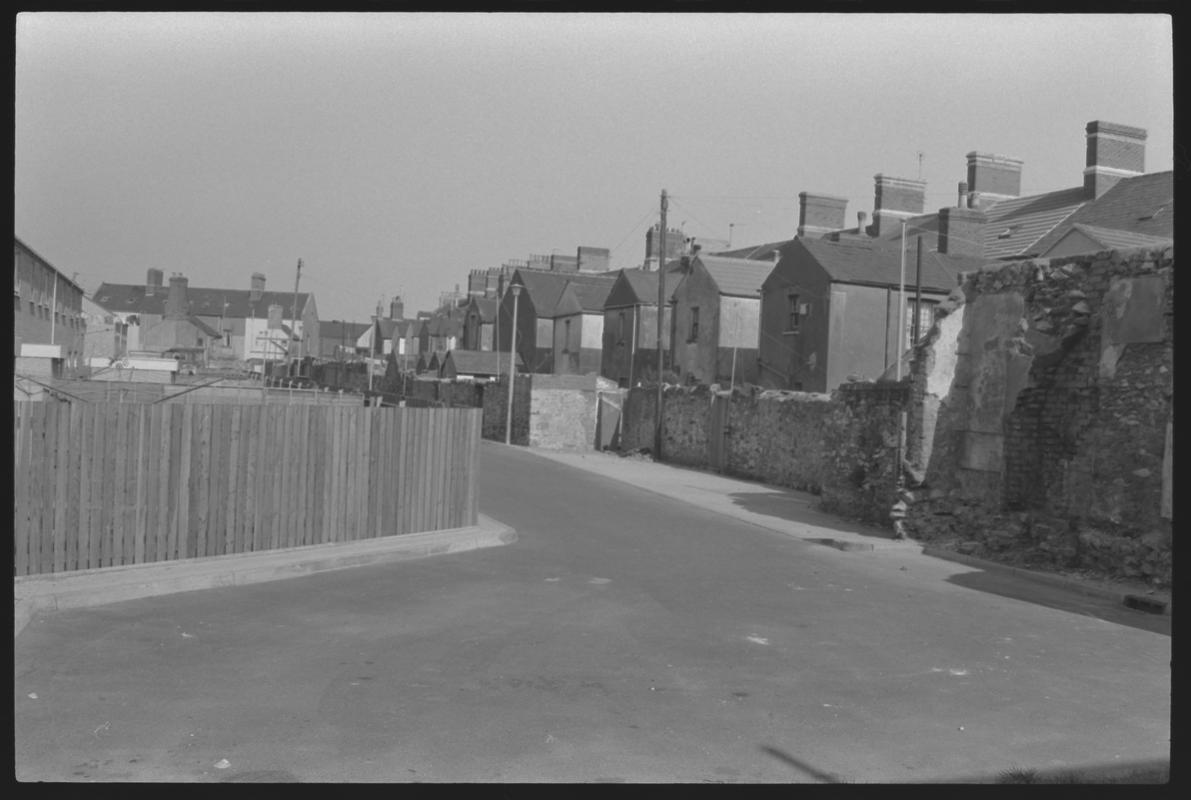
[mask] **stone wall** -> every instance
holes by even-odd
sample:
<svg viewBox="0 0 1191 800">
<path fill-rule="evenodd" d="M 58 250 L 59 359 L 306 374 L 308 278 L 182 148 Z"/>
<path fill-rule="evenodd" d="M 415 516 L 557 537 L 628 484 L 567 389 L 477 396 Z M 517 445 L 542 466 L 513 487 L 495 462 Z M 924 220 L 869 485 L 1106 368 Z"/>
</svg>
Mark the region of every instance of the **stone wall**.
<svg viewBox="0 0 1191 800">
<path fill-rule="evenodd" d="M 496 381 L 485 384 L 481 399 L 483 411 L 482 426 L 482 434 L 483 438 L 505 442 L 508 407 L 508 379 L 506 374 Z M 511 444 L 529 445 L 529 419 L 532 376 L 527 374 L 520 374 L 515 377 L 514 389 Z"/>
<path fill-rule="evenodd" d="M 1168 585 L 1171 577 L 1169 434 L 1173 417 L 1173 246 L 1011 263 L 1000 269 L 968 275 L 942 318 L 915 354 L 908 451 L 914 474 L 924 482 L 914 493 L 906 528 L 917 539 L 951 542 L 966 552 L 1041 568 L 1077 570 Z"/>
<path fill-rule="evenodd" d="M 663 461 L 703 468 L 712 467 L 712 448 L 709 439 L 718 428 L 712 420 L 716 403 L 725 404 L 721 471 L 726 474 L 821 494 L 824 509 L 881 525 L 890 524 L 890 511 L 896 501 L 896 470 L 900 417 L 909 396 L 909 384 L 847 383 L 832 395 L 776 391 L 717 391 L 717 387 L 665 387 L 663 402 Z M 620 441 L 622 451 L 652 451 L 657 387 L 635 387 L 627 393 L 622 413 Z"/>
</svg>

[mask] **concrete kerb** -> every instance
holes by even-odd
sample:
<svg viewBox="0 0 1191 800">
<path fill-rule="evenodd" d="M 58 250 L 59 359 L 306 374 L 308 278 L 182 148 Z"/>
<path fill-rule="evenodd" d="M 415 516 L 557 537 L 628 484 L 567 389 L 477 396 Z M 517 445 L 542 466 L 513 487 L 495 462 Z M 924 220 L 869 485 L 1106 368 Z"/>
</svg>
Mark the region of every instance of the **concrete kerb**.
<svg viewBox="0 0 1191 800">
<path fill-rule="evenodd" d="M 14 638 L 37 613 L 100 605 L 152 596 L 227 586 L 235 586 L 298 577 L 332 570 L 441 555 L 512 543 L 517 539 L 516 530 L 481 514 L 476 525 L 455 529 L 396 535 L 361 541 L 304 546 L 289 549 L 85 570 L 69 573 L 14 577 Z"/>
</svg>

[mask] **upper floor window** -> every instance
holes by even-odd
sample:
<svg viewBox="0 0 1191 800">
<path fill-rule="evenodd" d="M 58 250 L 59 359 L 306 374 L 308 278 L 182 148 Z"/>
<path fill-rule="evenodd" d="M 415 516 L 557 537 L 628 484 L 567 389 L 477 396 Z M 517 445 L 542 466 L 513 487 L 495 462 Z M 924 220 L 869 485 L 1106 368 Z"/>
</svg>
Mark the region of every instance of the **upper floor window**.
<svg viewBox="0 0 1191 800">
<path fill-rule="evenodd" d="M 692 306 L 689 332 L 688 337 L 688 341 L 696 341 L 699 333 L 699 313 L 700 309 L 696 306 Z"/>
<path fill-rule="evenodd" d="M 619 345 L 624 343 L 625 335 L 626 319 L 624 310 L 618 313 L 618 337 L 617 341 Z"/>
<path fill-rule="evenodd" d="M 799 330 L 802 317 L 802 305 L 800 299 L 800 295 L 796 293 L 789 293 L 787 296 L 787 312 L 786 331 L 795 331 Z"/>
</svg>

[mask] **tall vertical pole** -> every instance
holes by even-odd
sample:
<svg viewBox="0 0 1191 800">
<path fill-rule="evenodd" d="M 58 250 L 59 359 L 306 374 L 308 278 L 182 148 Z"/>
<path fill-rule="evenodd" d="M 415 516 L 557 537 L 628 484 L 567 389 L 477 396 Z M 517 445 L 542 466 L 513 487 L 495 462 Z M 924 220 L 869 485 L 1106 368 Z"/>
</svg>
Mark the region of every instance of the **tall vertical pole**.
<svg viewBox="0 0 1191 800">
<path fill-rule="evenodd" d="M 511 329 L 511 340 L 509 370 L 509 384 L 506 421 L 506 444 L 511 444 L 511 434 L 512 414 L 514 398 L 516 344 L 518 301 L 521 288 L 518 284 L 510 287 L 514 297 L 514 305 Z"/>
<path fill-rule="evenodd" d="M 660 220 L 658 246 L 658 284 L 657 307 L 657 357 L 655 425 L 653 456 L 655 461 L 661 461 L 662 428 L 664 351 L 663 346 L 665 295 L 666 239 L 667 229 L 667 212 L 668 202 L 667 191 L 662 189 L 660 201 Z"/>
<path fill-rule="evenodd" d="M 896 361 L 896 380 L 901 381 L 901 366 L 904 337 L 905 286 L 906 250 L 906 223 L 903 219 L 901 226 L 901 257 L 900 261 L 898 324 L 894 357 Z"/>
<path fill-rule="evenodd" d="M 921 278 L 923 251 L 923 243 L 921 235 L 918 235 L 917 241 L 916 279 L 915 296 L 915 307 L 914 316 L 912 324 L 912 346 L 916 346 L 920 338 L 921 332 L 921 319 L 922 315 L 921 296 Z"/>
<path fill-rule="evenodd" d="M 302 265 L 302 260 L 298 258 L 293 301 L 292 328 L 291 336 L 297 336 L 296 320 L 297 321 L 298 290 L 300 278 L 300 274 Z M 289 349 L 291 350 L 290 355 L 292 361 L 293 358 L 293 351 L 294 346 L 291 340 Z M 297 369 L 296 363 L 294 368 Z"/>
</svg>

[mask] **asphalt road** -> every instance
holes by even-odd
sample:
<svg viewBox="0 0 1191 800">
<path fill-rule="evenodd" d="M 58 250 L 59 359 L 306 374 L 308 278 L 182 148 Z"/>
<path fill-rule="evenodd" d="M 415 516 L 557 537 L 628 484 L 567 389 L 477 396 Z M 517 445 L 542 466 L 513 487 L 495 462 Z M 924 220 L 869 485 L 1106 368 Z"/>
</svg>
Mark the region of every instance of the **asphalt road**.
<svg viewBox="0 0 1191 800">
<path fill-rule="evenodd" d="M 15 761 L 18 779 L 65 781 L 795 782 L 984 780 L 1012 767 L 1107 769 L 1169 756 L 1171 637 L 1028 599 L 1003 581 L 992 588 L 964 578 L 974 570 L 902 550 L 841 553 L 542 459 L 530 451 L 484 442 L 481 511 L 519 531 L 512 545 L 410 562 L 364 567 L 265 584 L 191 592 L 53 614 L 31 624 L 15 641 Z"/>
</svg>

